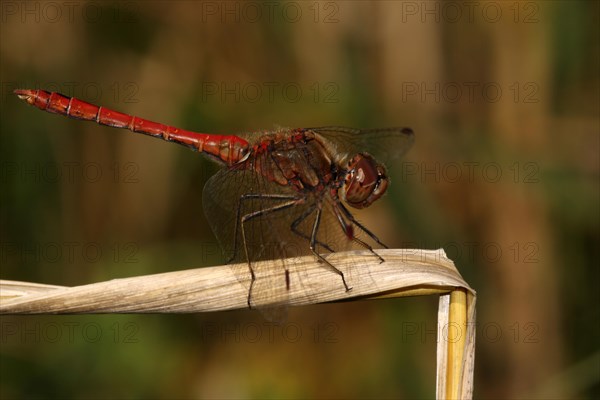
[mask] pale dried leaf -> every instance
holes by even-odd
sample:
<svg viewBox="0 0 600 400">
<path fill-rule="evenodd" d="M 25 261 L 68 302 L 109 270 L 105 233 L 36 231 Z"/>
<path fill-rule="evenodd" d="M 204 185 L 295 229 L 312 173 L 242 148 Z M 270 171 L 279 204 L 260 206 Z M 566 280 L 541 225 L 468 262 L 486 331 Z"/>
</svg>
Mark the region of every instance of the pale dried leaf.
<svg viewBox="0 0 600 400">
<path fill-rule="evenodd" d="M 438 335 L 437 398 L 453 398 L 468 399 L 472 398 L 475 336 L 475 293 L 463 279 L 452 262 L 446 256 L 443 250 L 425 250 L 390 249 L 377 251 L 386 261 L 382 263 L 367 252 L 348 252 L 332 254 L 328 259 L 341 270 L 353 272 L 346 277 L 350 280 L 351 291 L 345 291 L 339 276 L 309 256 L 292 260 L 288 263 L 290 287 L 287 299 L 290 305 L 303 305 L 354 299 L 368 299 L 435 294 L 440 294 L 438 318 Z M 12 281 L 0 281 L 0 314 L 124 313 L 188 313 L 229 310 L 247 308 L 249 280 L 240 282 L 230 266 L 218 266 L 120 279 L 73 287 L 64 287 Z M 444 337 L 443 330 L 453 326 L 459 327 L 458 340 L 448 340 L 448 332 Z M 266 274 L 281 275 L 281 263 L 274 263 Z"/>
</svg>

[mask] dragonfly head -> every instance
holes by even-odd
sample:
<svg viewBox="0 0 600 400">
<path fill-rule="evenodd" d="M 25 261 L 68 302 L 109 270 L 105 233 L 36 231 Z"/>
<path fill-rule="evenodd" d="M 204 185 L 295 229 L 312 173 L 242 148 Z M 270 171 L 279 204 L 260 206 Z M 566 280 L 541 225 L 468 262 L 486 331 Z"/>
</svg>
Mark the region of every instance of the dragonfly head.
<svg viewBox="0 0 600 400">
<path fill-rule="evenodd" d="M 353 207 L 358 209 L 367 207 L 382 196 L 385 192 L 389 183 L 389 178 L 387 177 L 385 167 L 377 162 L 372 156 L 367 153 L 358 153 L 348 161 L 347 172 L 341 194 L 343 200 Z"/>
</svg>

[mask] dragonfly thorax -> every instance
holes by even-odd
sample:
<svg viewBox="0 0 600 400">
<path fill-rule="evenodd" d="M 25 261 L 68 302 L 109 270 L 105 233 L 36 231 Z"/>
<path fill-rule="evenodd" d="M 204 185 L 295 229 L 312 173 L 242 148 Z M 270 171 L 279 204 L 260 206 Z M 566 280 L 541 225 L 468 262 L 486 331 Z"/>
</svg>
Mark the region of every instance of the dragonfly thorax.
<svg viewBox="0 0 600 400">
<path fill-rule="evenodd" d="M 347 171 L 341 192 L 342 199 L 351 206 L 358 209 L 367 207 L 382 196 L 385 192 L 388 186 L 389 182 L 386 172 L 385 167 L 377 162 L 372 156 L 367 153 L 358 153 L 348 161 Z"/>
</svg>

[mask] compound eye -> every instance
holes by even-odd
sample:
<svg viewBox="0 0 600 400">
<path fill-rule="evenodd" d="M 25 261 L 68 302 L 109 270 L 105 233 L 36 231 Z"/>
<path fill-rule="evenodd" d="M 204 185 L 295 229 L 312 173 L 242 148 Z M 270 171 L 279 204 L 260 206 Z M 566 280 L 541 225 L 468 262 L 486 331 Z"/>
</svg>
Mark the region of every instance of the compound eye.
<svg viewBox="0 0 600 400">
<path fill-rule="evenodd" d="M 342 198 L 351 206 L 355 208 L 363 208 L 367 207 L 382 196 L 385 192 L 389 183 L 384 166 L 377 163 L 375 159 L 370 155 L 366 153 L 359 153 L 352 158 L 348 164 L 348 170 L 342 190 Z"/>
</svg>

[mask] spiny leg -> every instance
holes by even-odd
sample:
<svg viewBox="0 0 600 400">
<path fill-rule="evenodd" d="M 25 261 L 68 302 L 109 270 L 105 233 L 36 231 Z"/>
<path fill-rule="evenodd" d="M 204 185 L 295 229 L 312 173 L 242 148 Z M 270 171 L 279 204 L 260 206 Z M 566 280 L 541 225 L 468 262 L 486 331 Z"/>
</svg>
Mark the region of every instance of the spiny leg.
<svg viewBox="0 0 600 400">
<path fill-rule="evenodd" d="M 316 244 L 316 237 L 320 223 L 322 209 L 318 208 L 311 236 L 310 245 L 310 250 L 320 261 L 324 263 L 329 267 L 335 272 L 341 276 L 343 283 L 345 287 L 346 291 L 350 291 L 352 288 L 348 287 L 343 272 L 337 268 L 328 261 L 315 250 Z"/>
<path fill-rule="evenodd" d="M 336 203 L 344 213 L 351 223 L 355 225 L 369 236 L 376 242 L 385 248 L 388 248 L 388 246 L 381 242 L 378 237 L 369 230 L 355 219 L 348 209 L 340 202 Z M 367 249 L 379 259 L 381 264 L 385 261 L 370 245 L 358 238 L 353 236 L 352 240 L 356 242 L 362 246 Z"/>
<path fill-rule="evenodd" d="M 380 263 L 383 263 L 385 260 L 376 252 L 374 250 L 370 245 L 358 238 L 354 237 L 352 240 L 362 246 L 368 250 L 380 260 Z"/>
<path fill-rule="evenodd" d="M 243 216 L 240 222 L 241 224 L 241 228 L 242 238 L 245 254 L 248 261 L 248 265 L 251 275 L 251 282 L 247 300 L 248 307 L 251 308 L 251 298 L 252 290 L 256 277 L 253 268 L 252 269 L 246 238 L 245 227 L 245 223 L 254 218 L 278 211 L 284 210 L 297 204 L 299 199 L 291 196 L 286 196 L 293 199 L 281 204 L 268 208 L 252 212 Z M 277 195 L 250 195 L 258 198 L 283 199 L 283 196 Z M 286 269 L 286 280 L 289 280 L 289 274 Z"/>
<path fill-rule="evenodd" d="M 292 232 L 310 242 L 311 238 L 310 236 L 302 232 L 298 229 L 299 224 L 303 222 L 310 214 L 314 212 L 316 208 L 316 204 L 314 204 L 310 207 L 300 216 L 292 223 L 291 228 Z M 316 243 L 332 253 L 335 252 L 330 246 L 322 242 L 317 240 Z"/>
<path fill-rule="evenodd" d="M 348 239 L 353 241 L 357 243 L 367 249 L 380 260 L 380 263 L 385 261 L 384 259 L 376 253 L 370 245 L 355 236 L 353 229 L 353 223 L 355 223 L 359 228 L 364 229 L 364 227 L 357 222 L 349 212 L 349 211 L 344 209 L 344 214 L 341 210 L 343 206 L 339 201 L 333 200 L 330 204 L 337 219 L 339 224 Z M 351 220 L 347 223 L 346 219 Z"/>
<path fill-rule="evenodd" d="M 236 218 L 236 222 L 234 226 L 233 239 L 233 252 L 231 256 L 227 261 L 228 264 L 232 262 L 237 256 L 238 226 L 241 222 L 241 212 L 243 204 L 246 200 L 256 199 L 277 200 L 290 200 L 297 199 L 297 197 L 288 195 L 270 194 L 243 194 L 239 199 L 237 205 Z"/>
<path fill-rule="evenodd" d="M 356 220 L 349 210 L 340 202 L 337 203 L 346 216 L 352 223 L 358 227 L 369 236 L 376 242 L 385 248 L 389 247 L 382 242 L 381 242 L 379 238 L 373 233 L 368 229 Z"/>
</svg>

